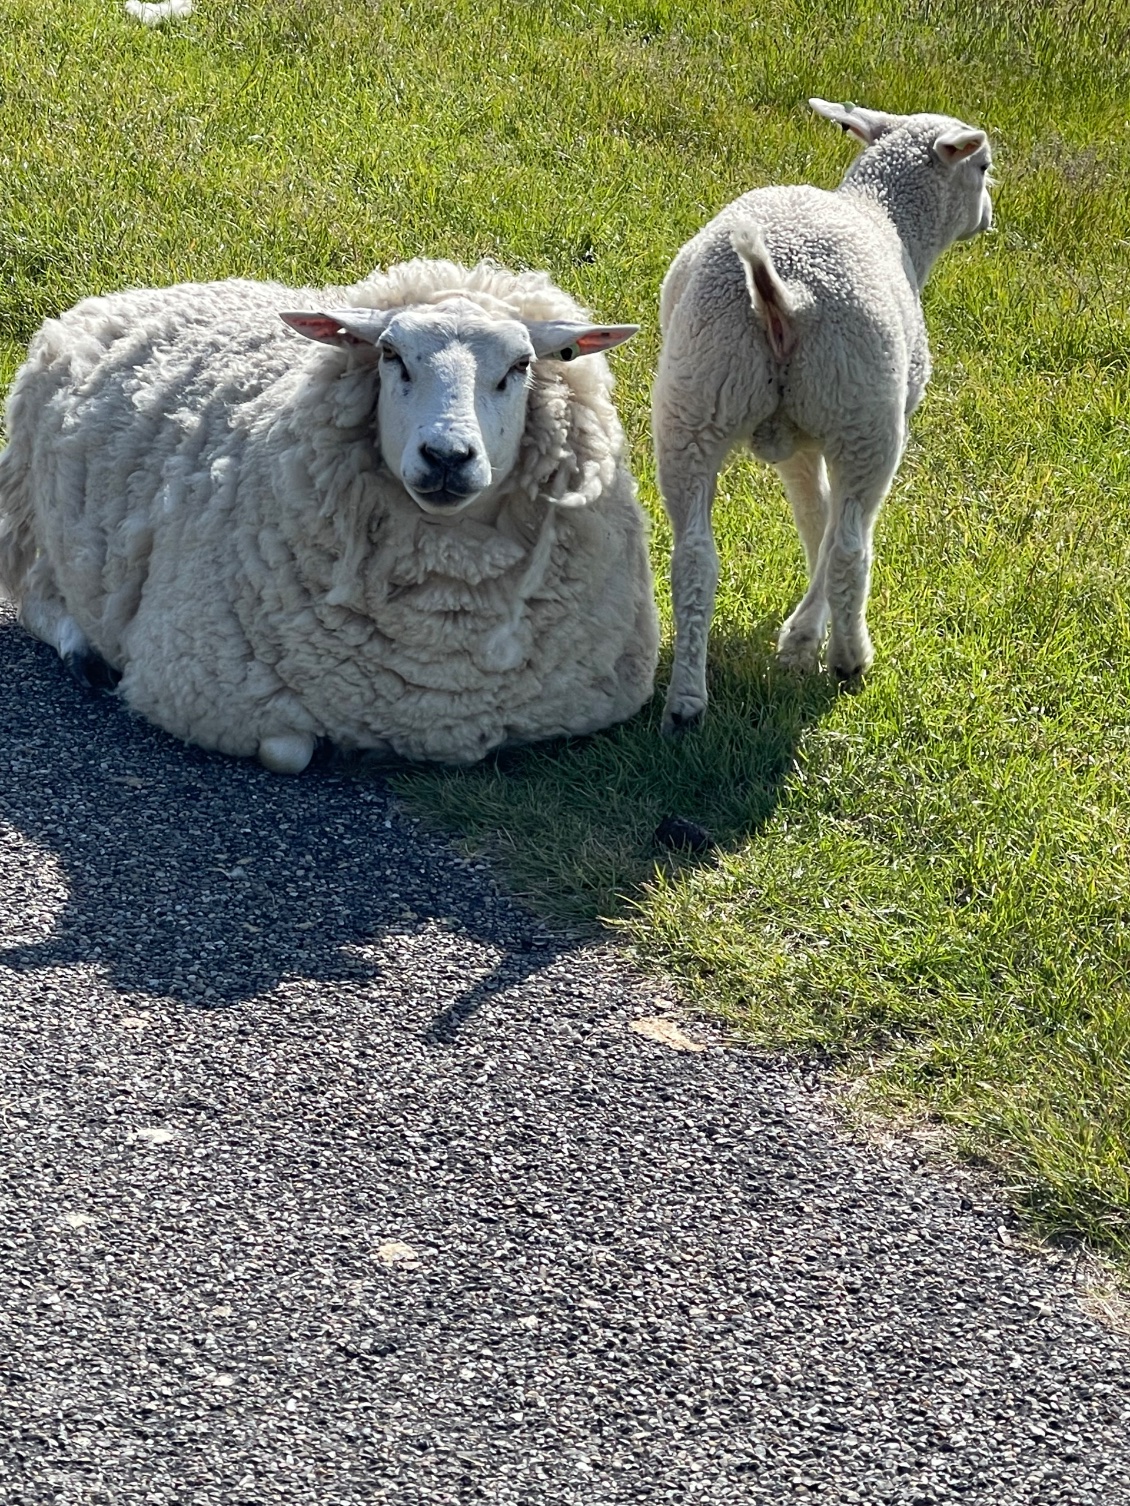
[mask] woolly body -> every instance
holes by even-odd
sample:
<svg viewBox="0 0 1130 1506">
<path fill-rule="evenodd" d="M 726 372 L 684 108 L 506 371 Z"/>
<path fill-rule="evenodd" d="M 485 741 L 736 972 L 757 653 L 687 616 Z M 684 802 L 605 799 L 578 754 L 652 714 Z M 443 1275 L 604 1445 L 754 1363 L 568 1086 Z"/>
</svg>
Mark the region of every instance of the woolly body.
<svg viewBox="0 0 1130 1506">
<path fill-rule="evenodd" d="M 0 581 L 20 604 L 24 624 L 65 653 L 86 643 L 121 675 L 120 693 L 131 707 L 178 737 L 235 755 L 259 754 L 269 766 L 297 772 L 319 736 L 340 746 L 458 764 L 471 763 L 500 745 L 592 732 L 632 715 L 651 695 L 658 635 L 645 536 L 603 357 L 533 363 L 518 462 L 505 484 L 452 518 L 427 516 L 381 462 L 374 423 L 381 370 L 373 347 L 310 345 L 280 322 L 280 310 L 331 304 L 388 310 L 440 303 L 456 294 L 501 317 L 574 321 L 583 311 L 542 275 L 418 260 L 329 293 L 238 281 L 129 292 L 87 300 L 40 330 L 13 387 L 7 414 L 9 445 L 0 460 Z"/>
<path fill-rule="evenodd" d="M 781 630 L 777 648 L 783 662 L 801 669 L 813 668 L 830 621 L 829 666 L 845 678 L 865 671 L 873 656 L 864 618 L 875 518 L 902 456 L 909 417 L 921 399 L 931 368 L 920 290 L 935 260 L 948 245 L 988 227 L 992 212 L 984 182 L 990 158 L 985 134 L 947 116 L 896 117 L 813 100 L 813 108 L 857 134 L 867 147 L 834 193 L 809 186 L 768 187 L 750 192 L 729 205 L 678 253 L 660 293 L 663 346 L 654 394 L 654 433 L 661 490 L 674 527 L 673 590 L 678 641 L 664 727 L 670 732 L 698 720 L 706 704 L 706 643 L 719 571 L 709 520 L 718 470 L 735 444 L 746 443 L 757 457 L 778 467 L 804 544 L 810 577 L 809 592 Z"/>
</svg>

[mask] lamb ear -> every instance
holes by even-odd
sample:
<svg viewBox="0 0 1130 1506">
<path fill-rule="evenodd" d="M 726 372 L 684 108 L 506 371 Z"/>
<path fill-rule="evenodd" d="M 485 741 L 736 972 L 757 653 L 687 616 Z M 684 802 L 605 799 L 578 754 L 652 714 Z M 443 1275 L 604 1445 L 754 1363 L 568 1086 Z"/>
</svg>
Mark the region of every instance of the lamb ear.
<svg viewBox="0 0 1130 1506">
<path fill-rule="evenodd" d="M 581 324 L 564 321 L 527 321 L 526 325 L 537 358 L 567 361 L 607 350 L 625 342 L 638 332 L 639 326 L 633 325 L 611 326 Z"/>
<path fill-rule="evenodd" d="M 850 104 L 838 104 L 818 98 L 810 98 L 808 102 L 813 111 L 820 116 L 837 124 L 846 132 L 850 132 L 866 145 L 871 145 L 902 122 L 903 117 L 870 110 Z"/>
<path fill-rule="evenodd" d="M 938 158 L 947 165 L 954 165 L 974 155 L 987 144 L 988 138 L 983 130 L 957 125 L 938 136 L 933 144 L 933 149 Z"/>
<path fill-rule="evenodd" d="M 338 310 L 311 312 L 280 312 L 281 319 L 296 332 L 313 341 L 341 346 L 364 344 L 376 345 L 392 317 L 388 311 L 370 309 L 350 308 Z"/>
</svg>

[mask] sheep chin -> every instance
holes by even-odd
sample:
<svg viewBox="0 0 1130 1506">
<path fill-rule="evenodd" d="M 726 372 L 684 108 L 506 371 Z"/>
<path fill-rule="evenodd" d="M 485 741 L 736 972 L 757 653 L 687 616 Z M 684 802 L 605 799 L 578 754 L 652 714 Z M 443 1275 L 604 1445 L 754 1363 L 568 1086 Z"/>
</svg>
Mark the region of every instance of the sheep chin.
<svg viewBox="0 0 1130 1506">
<path fill-rule="evenodd" d="M 452 518 L 463 513 L 483 496 L 483 491 L 481 490 L 459 497 L 455 501 L 436 503 L 430 500 L 426 494 L 420 494 L 406 483 L 402 483 L 410 498 L 428 518 L 443 519 Z"/>
</svg>

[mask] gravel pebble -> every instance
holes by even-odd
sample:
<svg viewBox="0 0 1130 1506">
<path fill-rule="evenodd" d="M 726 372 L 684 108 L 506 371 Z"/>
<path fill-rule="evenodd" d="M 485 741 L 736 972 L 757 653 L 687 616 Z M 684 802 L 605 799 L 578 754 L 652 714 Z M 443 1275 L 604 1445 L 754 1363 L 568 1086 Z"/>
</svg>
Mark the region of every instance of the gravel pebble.
<svg viewBox="0 0 1130 1506">
<path fill-rule="evenodd" d="M 135 1506 L 493 1502 L 561 1506 L 638 1502 L 985 1503 L 1130 1503 L 1130 1350 L 1079 1306 L 1070 1261 L 1026 1256 L 999 1201 L 969 1174 L 837 1133 L 819 1076 L 726 1045 L 614 952 L 547 929 L 498 892 L 485 865 L 461 858 L 407 819 L 378 782 L 327 763 L 293 782 L 183 746 L 131 718 L 112 697 L 86 695 L 4 614 L 0 628 L 0 1502 Z"/>
</svg>

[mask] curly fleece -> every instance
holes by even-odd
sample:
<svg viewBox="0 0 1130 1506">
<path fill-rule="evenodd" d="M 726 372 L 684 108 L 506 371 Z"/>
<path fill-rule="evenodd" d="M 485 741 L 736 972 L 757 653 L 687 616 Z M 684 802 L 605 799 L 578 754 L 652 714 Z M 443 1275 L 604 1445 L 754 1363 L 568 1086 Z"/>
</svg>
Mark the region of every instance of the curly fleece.
<svg viewBox="0 0 1130 1506">
<path fill-rule="evenodd" d="M 380 462 L 376 436 L 378 369 L 372 348 L 317 346 L 297 339 L 277 317 L 282 309 L 342 306 L 400 308 L 461 294 L 498 313 L 534 320 L 585 318 L 583 310 L 543 275 L 417 259 L 345 288 L 312 291 L 237 280 L 93 297 L 43 326 L 13 387 L 7 413 L 10 444 L 0 460 L 0 579 L 18 602 L 58 603 L 121 678 L 120 693 L 133 709 L 180 738 L 234 755 L 252 755 L 265 738 L 297 732 L 408 758 L 466 764 L 502 745 L 591 732 L 633 715 L 652 693 L 658 635 L 643 513 L 636 502 L 604 358 L 535 362 L 520 460 L 499 497 L 439 523 L 425 516 Z"/>
</svg>

